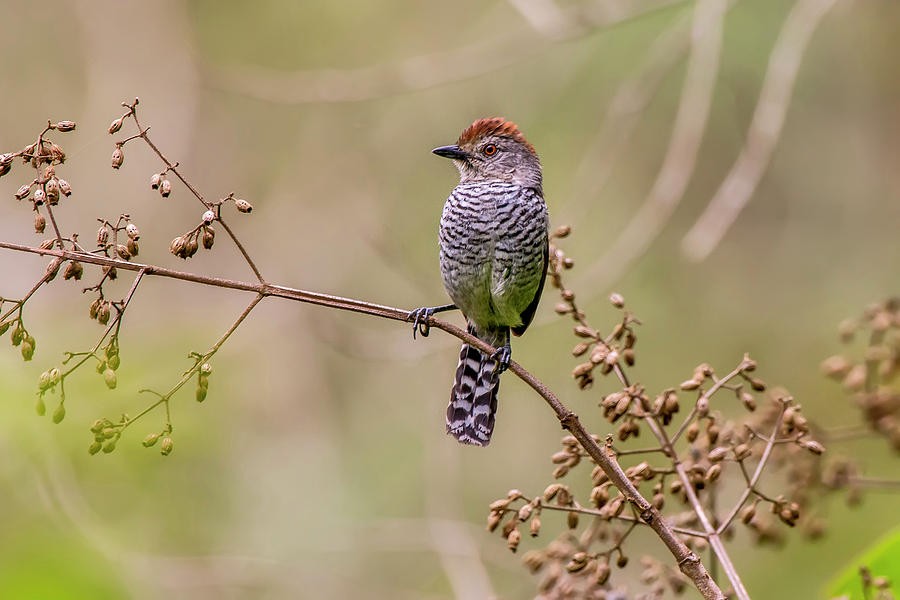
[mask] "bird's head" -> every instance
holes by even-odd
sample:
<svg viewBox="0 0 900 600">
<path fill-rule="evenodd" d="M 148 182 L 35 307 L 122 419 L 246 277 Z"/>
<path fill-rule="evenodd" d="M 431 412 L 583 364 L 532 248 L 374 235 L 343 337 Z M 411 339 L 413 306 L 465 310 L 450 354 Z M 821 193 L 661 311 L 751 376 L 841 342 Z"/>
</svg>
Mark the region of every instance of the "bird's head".
<svg viewBox="0 0 900 600">
<path fill-rule="evenodd" d="M 478 119 L 462 132 L 456 144 L 435 148 L 432 152 L 436 155 L 452 159 L 460 173 L 461 182 L 484 180 L 498 180 L 514 182 L 527 187 L 541 188 L 542 177 L 540 161 L 533 147 L 525 138 L 515 124 L 500 117 Z"/>
</svg>

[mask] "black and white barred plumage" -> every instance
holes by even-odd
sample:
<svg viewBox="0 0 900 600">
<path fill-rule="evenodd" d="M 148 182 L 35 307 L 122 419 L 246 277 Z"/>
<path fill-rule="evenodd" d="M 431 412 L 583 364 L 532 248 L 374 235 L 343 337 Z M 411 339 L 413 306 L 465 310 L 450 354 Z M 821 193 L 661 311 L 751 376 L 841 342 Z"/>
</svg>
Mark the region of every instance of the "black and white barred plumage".
<svg viewBox="0 0 900 600">
<path fill-rule="evenodd" d="M 464 131 L 456 145 L 436 148 L 435 153 L 452 159 L 460 172 L 460 182 L 445 202 L 440 225 L 440 264 L 443 283 L 454 304 L 466 316 L 469 332 L 499 350 L 497 355 L 490 356 L 467 344 L 462 346 L 447 413 L 447 431 L 462 443 L 484 446 L 490 442 L 495 420 L 500 375 L 508 363 L 510 354 L 510 334 L 521 335 L 532 321 L 545 280 L 548 248 L 548 215 L 542 192 L 541 166 L 535 151 L 514 124 L 501 118 L 478 120 Z M 420 309 L 410 314 L 418 319 L 422 312 L 434 309 Z"/>
<path fill-rule="evenodd" d="M 496 348 L 509 344 L 510 331 L 520 336 L 532 320 L 546 272 L 547 234 L 547 211 L 539 190 L 504 181 L 476 181 L 460 184 L 447 199 L 442 216 L 440 234 L 440 262 L 443 281 L 449 295 L 467 318 L 470 332 Z M 494 359 L 467 345 L 463 345 L 447 412 L 447 431 L 463 443 L 488 445 L 493 430 L 499 385 L 499 370 Z"/>
</svg>

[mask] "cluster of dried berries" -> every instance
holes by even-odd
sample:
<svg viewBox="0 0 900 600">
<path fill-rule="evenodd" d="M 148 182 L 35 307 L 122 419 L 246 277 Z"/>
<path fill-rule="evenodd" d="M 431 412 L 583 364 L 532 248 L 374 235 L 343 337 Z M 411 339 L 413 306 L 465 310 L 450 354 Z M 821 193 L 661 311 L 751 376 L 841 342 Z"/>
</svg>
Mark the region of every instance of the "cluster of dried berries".
<svg viewBox="0 0 900 600">
<path fill-rule="evenodd" d="M 605 337 L 586 322 L 585 315 L 576 304 L 574 291 L 565 286 L 562 277 L 563 270 L 572 268 L 574 263 L 555 243 L 551 243 L 548 274 L 552 286 L 559 290 L 561 301 L 554 307 L 558 315 L 570 315 L 576 324 L 573 328 L 574 335 L 581 340 L 572 348 L 572 355 L 576 357 L 588 356 L 588 360 L 579 364 L 573 369 L 572 374 L 581 390 L 587 390 L 594 384 L 594 370 L 599 370 L 600 374 L 605 376 L 625 366 L 634 366 L 636 358 L 634 347 L 637 339 L 634 327 L 640 323 L 630 312 L 626 311 L 624 298 L 616 292 L 608 298 L 614 307 L 622 312 L 622 318 Z M 558 228 L 552 235 L 552 239 L 564 238 L 570 234 L 572 228 L 566 225 Z"/>
<path fill-rule="evenodd" d="M 841 339 L 848 346 L 858 337 L 865 337 L 865 346 L 860 359 L 845 355 L 836 355 L 824 360 L 822 370 L 828 377 L 840 382 L 860 411 L 868 429 L 875 434 L 884 437 L 895 451 L 900 452 L 900 390 L 893 384 L 900 369 L 900 298 L 893 298 L 869 306 L 859 318 L 846 321 L 839 327 Z"/>
<path fill-rule="evenodd" d="M 710 535 L 703 522 L 715 524 L 715 535 L 729 540 L 740 523 L 758 543 L 781 542 L 785 526 L 798 526 L 810 536 L 820 535 L 824 525 L 809 508 L 822 490 L 823 445 L 811 437 L 811 428 L 800 407 L 787 393 L 775 390 L 762 400 L 768 385 L 754 374 L 758 365 L 746 355 L 729 373 L 719 376 L 709 364 L 698 365 L 688 379 L 653 396 L 639 383 L 630 381 L 628 369 L 635 364 L 636 326 L 639 322 L 625 307 L 623 296 L 614 293 L 609 301 L 623 316 L 605 334 L 592 327 L 562 279 L 570 259 L 554 244 L 551 248 L 549 276 L 562 297 L 556 311 L 575 320 L 573 333 L 579 340 L 571 354 L 589 359 L 577 365 L 572 373 L 580 389 L 589 390 L 596 376 L 614 376 L 620 387 L 602 396 L 599 405 L 605 419 L 618 425 L 615 437 L 607 436 L 607 451 L 626 461 L 635 456 L 637 461 L 624 469 L 625 474 L 658 511 L 668 507 L 666 518 L 686 545 L 699 553 L 709 547 Z M 564 437 L 561 450 L 552 455 L 554 480 L 569 476 L 581 463 L 592 465 L 589 501 L 580 503 L 569 487 L 559 482 L 550 485 L 540 497 L 529 498 L 516 490 L 491 505 L 487 527 L 492 531 L 499 528 L 513 551 L 521 541 L 519 526 L 527 523 L 533 537 L 540 532 L 539 514 L 549 509 L 566 512 L 567 528 L 545 548 L 527 553 L 525 562 L 532 571 L 541 573 L 541 597 L 604 598 L 614 589 L 609 577 L 611 558 L 618 554 L 617 566 L 628 562 L 621 545 L 632 529 L 642 523 L 629 504 L 572 436 Z M 677 593 L 684 588 L 683 575 L 671 568 L 669 574 L 650 558 L 645 558 L 642 579 L 650 588 L 649 597 L 659 597 L 667 588 Z M 750 414 L 730 420 L 714 402 L 731 396 Z M 658 445 L 634 450 L 617 447 L 637 437 L 647 428 Z M 769 495 L 760 485 L 761 472 L 767 472 L 766 487 L 781 485 L 781 493 Z M 732 482 L 743 482 L 743 489 L 735 498 Z M 554 239 L 570 234 L 566 226 L 553 234 Z M 579 515 L 589 521 L 579 534 Z M 781 471 L 780 484 L 770 474 Z"/>
<path fill-rule="evenodd" d="M 37 176 L 29 182 L 20 186 L 13 196 L 20 201 L 28 199 L 34 212 L 34 229 L 36 233 L 44 233 L 47 222 L 39 207 L 57 205 L 61 196 L 71 196 L 72 188 L 68 181 L 57 176 L 56 166 L 63 163 L 66 157 L 65 153 L 60 146 L 44 138 L 49 131 L 69 132 L 74 130 L 76 126 L 74 121 L 64 120 L 56 123 L 48 122 L 47 126 L 40 134 L 37 141 L 23 148 L 17 152 L 0 154 L 0 177 L 10 172 L 15 158 L 21 158 L 25 164 L 29 164 L 37 171 Z"/>
</svg>

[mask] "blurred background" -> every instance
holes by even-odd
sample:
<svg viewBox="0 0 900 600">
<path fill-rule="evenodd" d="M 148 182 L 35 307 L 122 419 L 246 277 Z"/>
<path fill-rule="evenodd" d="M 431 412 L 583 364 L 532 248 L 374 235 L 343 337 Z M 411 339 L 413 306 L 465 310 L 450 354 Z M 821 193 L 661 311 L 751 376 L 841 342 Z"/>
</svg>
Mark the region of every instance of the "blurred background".
<svg viewBox="0 0 900 600">
<path fill-rule="evenodd" d="M 541 155 L 552 223 L 575 226 L 563 248 L 576 260 L 568 281 L 596 326 L 618 317 L 605 298 L 618 290 L 641 320 L 636 375 L 652 392 L 678 384 L 703 360 L 724 373 L 750 351 L 764 380 L 786 386 L 823 427 L 855 422 L 856 415 L 838 386 L 821 378 L 818 364 L 839 349 L 836 323 L 897 290 L 900 211 L 900 4 L 888 1 L 782 0 L 671 2 L 648 0 L 267 1 L 6 2 L 0 22 L 0 152 L 14 151 L 34 140 L 48 118 L 77 120 L 77 131 L 52 137 L 69 155 L 58 171 L 75 189 L 56 211 L 63 231 L 91 240 L 98 219 L 129 213 L 142 232 L 141 261 L 251 281 L 252 274 L 225 238 L 185 264 L 168 253 L 169 240 L 195 226 L 203 210 L 179 183 L 165 201 L 147 183 L 160 164 L 142 144 L 128 144 L 120 171 L 108 168 L 114 140 L 105 130 L 135 96 L 154 140 L 209 199 L 236 192 L 256 209 L 229 219 L 268 281 L 405 308 L 445 303 L 437 265 L 437 225 L 443 201 L 458 179 L 452 165 L 430 154 L 479 116 L 502 115 L 517 122 Z M 89 349 L 100 333 L 78 284 L 57 279 L 26 305 L 25 318 L 38 350 L 29 364 L 10 346 L 0 350 L 0 598 L 522 598 L 534 596 L 535 582 L 500 538 L 483 530 L 488 503 L 516 487 L 532 495 L 545 489 L 562 432 L 550 409 L 519 380 L 505 376 L 494 442 L 487 450 L 460 446 L 444 434 L 444 414 L 459 344 L 441 332 L 413 342 L 407 325 L 278 300 L 264 301 L 214 359 L 208 400 L 200 406 L 188 387 L 172 402 L 175 450 L 167 459 L 139 442 L 164 423 L 158 411 L 133 426 L 111 455 L 87 456 L 93 419 L 137 413 L 150 402 L 140 389 L 168 390 L 191 364 L 186 354 L 210 347 L 251 299 L 245 294 L 150 278 L 142 283 L 123 325 L 118 389 L 109 391 L 89 367 L 67 381 L 68 417 L 58 426 L 34 414 L 36 379 L 67 352 Z M 854 511 L 835 500 L 826 512 L 830 533 L 815 545 L 792 538 L 785 549 L 755 548 L 739 535 L 732 554 L 754 598 L 815 597 L 826 579 L 899 519 L 894 495 L 875 494 Z M 553 313 L 554 291 L 548 289 L 532 330 L 515 344 L 514 357 L 550 385 L 599 434 L 610 429 L 594 407 L 615 382 L 600 380 L 586 393 L 572 382 L 571 325 Z M 33 175 L 19 164 L 0 183 L 0 239 L 36 245 L 30 210 L 11 195 Z M 46 259 L 0 250 L 0 296 L 20 298 L 43 271 Z M 859 456 L 874 475 L 897 473 L 883 442 L 865 442 L 833 449 Z M 656 538 L 639 531 L 633 553 L 658 548 Z M 132 280 L 124 274 L 106 294 L 119 299 Z M 634 560 L 626 575 L 636 582 L 640 566 Z M 520 553 L 548 539 L 524 540 Z M 560 528 L 548 514 L 544 528 Z"/>
</svg>

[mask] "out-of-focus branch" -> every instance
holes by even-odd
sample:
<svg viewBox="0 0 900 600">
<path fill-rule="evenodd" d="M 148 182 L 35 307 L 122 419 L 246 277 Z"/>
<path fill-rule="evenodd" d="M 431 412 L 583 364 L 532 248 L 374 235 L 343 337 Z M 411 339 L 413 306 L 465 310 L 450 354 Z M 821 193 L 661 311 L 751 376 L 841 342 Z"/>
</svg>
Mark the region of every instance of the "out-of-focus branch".
<svg viewBox="0 0 900 600">
<path fill-rule="evenodd" d="M 559 8 L 553 0 L 508 0 L 509 4 L 518 11 L 534 30 L 548 38 L 554 39 L 565 33 L 565 31 L 577 26 L 570 21 L 570 16 Z"/>
<path fill-rule="evenodd" d="M 633 262 L 644 253 L 668 221 L 675 208 L 681 200 L 694 170 L 699 149 L 706 127 L 718 70 L 722 39 L 722 25 L 728 4 L 727 0 L 701 0 L 695 7 L 691 33 L 691 51 L 678 111 L 671 139 L 662 166 L 645 202 L 601 258 L 584 276 L 597 289 L 605 289 L 630 268 Z"/>
<path fill-rule="evenodd" d="M 767 167 L 781 134 L 802 58 L 814 32 L 836 0 L 798 0 L 787 17 L 772 51 L 760 94 L 743 149 L 726 177 L 695 224 L 683 238 L 682 251 L 687 258 L 696 261 L 704 260 L 714 250 L 750 199 Z"/>
<path fill-rule="evenodd" d="M 488 74 L 535 55 L 545 48 L 548 42 L 522 31 L 515 31 L 448 51 L 412 57 L 391 63 L 350 69 L 327 69 L 286 72 L 259 66 L 227 66 L 207 65 L 213 85 L 232 92 L 276 104 L 296 104 L 326 102 L 355 102 L 427 89 Z M 650 0 L 634 11 L 614 11 L 577 7 L 561 12 L 563 16 L 553 41 L 570 40 L 598 30 L 614 27 L 663 9 L 682 4 L 684 0 Z"/>
<path fill-rule="evenodd" d="M 641 118 L 667 76 L 683 59 L 690 44 L 690 15 L 679 18 L 656 38 L 648 49 L 641 65 L 636 68 L 634 73 L 620 84 L 608 106 L 597 135 L 583 153 L 576 172 L 573 196 L 592 199 L 599 197 Z M 577 222 L 594 204 L 590 202 L 583 202 L 566 212 L 566 222 Z"/>
</svg>

